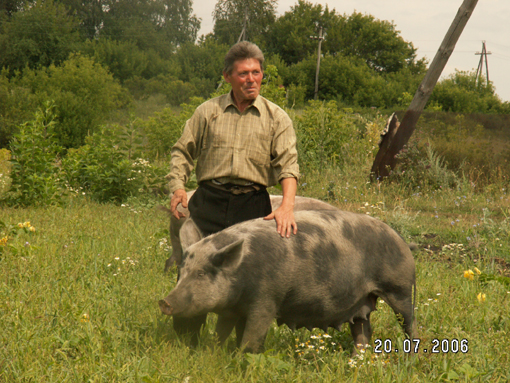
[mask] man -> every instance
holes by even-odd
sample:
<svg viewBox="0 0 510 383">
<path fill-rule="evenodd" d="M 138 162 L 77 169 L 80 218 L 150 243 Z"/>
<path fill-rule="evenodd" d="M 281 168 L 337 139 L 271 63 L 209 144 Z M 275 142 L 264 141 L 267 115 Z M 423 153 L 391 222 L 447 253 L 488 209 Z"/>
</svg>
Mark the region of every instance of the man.
<svg viewBox="0 0 510 383">
<path fill-rule="evenodd" d="M 234 45 L 226 55 L 223 74 L 225 81 L 232 85 L 232 91 L 228 94 L 212 99 L 199 106 L 192 117 L 187 122 L 182 136 L 172 149 L 171 173 L 167 176 L 172 194 L 171 211 L 178 219 L 180 214 L 176 209 L 179 203 L 189 208 L 191 217 L 205 236 L 245 220 L 262 217 L 268 220 L 275 219 L 277 231 L 282 237 L 290 237 L 291 233 L 298 233 L 293 210 L 299 172 L 297 161 L 296 139 L 290 118 L 282 109 L 259 95 L 263 74 L 263 54 L 255 44 L 244 41 Z M 274 185 L 278 181 L 282 184 L 283 198 L 281 206 L 273 213 L 266 187 Z M 197 159 L 196 175 L 199 187 L 188 203 L 184 186 L 193 167 L 194 159 Z"/>
<path fill-rule="evenodd" d="M 239 222 L 262 217 L 267 220 L 275 219 L 277 232 L 283 237 L 290 237 L 291 233 L 298 233 L 293 210 L 299 172 L 297 161 L 296 139 L 291 120 L 281 108 L 259 95 L 263 74 L 262 65 L 265 57 L 255 44 L 243 41 L 234 45 L 226 55 L 223 75 L 226 82 L 232 84 L 232 92 L 210 100 L 200 105 L 185 126 L 182 136 L 173 147 L 171 153 L 171 171 L 167 177 L 172 194 L 171 211 L 176 218 L 183 216 L 176 208 L 180 204 L 189 209 L 191 218 L 205 237 Z M 179 333 L 192 333 L 192 344 L 197 345 L 200 327 L 206 320 L 206 315 L 195 318 L 182 319 L 174 318 L 174 329 Z M 281 206 L 273 212 L 266 187 L 275 185 L 277 181 L 282 184 L 283 198 Z M 196 159 L 196 174 L 199 187 L 188 202 L 184 188 Z M 235 329 L 239 337 L 244 324 L 238 324 Z"/>
</svg>

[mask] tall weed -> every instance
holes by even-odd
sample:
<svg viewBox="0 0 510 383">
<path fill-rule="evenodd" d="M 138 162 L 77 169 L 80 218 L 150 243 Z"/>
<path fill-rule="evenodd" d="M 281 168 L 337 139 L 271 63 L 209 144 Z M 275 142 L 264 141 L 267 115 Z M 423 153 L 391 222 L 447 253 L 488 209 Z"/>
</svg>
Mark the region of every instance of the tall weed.
<svg viewBox="0 0 510 383">
<path fill-rule="evenodd" d="M 438 154 L 433 149 L 430 142 L 423 142 L 416 138 L 412 138 L 409 142 L 400 152 L 397 156 L 399 162 L 397 166 L 390 176 L 391 180 L 396 180 L 412 187 L 429 187 L 434 189 L 459 187 L 459 176 L 452 170 L 448 169 L 448 163 Z"/>
<path fill-rule="evenodd" d="M 54 113 L 54 104 L 47 102 L 44 109 L 39 109 L 35 114 L 35 119 L 20 126 L 19 132 L 14 135 L 10 145 L 12 154 L 10 176 L 12 180 L 11 188 L 7 195 L 7 200 L 9 204 L 25 206 L 36 205 L 43 205 L 60 202 L 62 193 L 58 179 L 59 170 L 57 161 L 62 149 L 57 143 L 55 136 L 56 115 Z"/>
</svg>

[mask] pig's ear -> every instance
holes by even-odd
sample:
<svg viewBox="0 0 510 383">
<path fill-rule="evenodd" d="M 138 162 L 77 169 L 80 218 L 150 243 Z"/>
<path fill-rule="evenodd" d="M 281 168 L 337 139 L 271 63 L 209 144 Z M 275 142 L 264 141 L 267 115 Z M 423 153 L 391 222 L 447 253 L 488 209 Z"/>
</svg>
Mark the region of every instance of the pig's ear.
<svg viewBox="0 0 510 383">
<path fill-rule="evenodd" d="M 242 248 L 244 240 L 245 239 L 241 239 L 231 244 L 230 244 L 219 250 L 214 254 L 212 256 L 211 260 L 212 264 L 216 267 L 230 267 L 234 266 L 238 264 L 241 258 L 242 254 Z"/>
</svg>

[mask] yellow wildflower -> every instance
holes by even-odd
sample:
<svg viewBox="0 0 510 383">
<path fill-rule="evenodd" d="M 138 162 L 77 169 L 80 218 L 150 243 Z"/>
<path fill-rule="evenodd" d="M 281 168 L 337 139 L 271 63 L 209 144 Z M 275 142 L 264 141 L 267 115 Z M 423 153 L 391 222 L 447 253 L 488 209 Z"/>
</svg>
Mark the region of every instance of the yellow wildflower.
<svg viewBox="0 0 510 383">
<path fill-rule="evenodd" d="M 89 322 L 90 320 L 89 314 L 85 313 L 82 315 L 82 319 L 81 317 L 80 322 L 85 323 Z"/>
<path fill-rule="evenodd" d="M 473 280 L 474 278 L 474 272 L 470 269 L 465 271 L 464 272 L 464 276 L 466 279 Z"/>
<path fill-rule="evenodd" d="M 8 237 L 6 236 L 0 239 L 0 246 L 5 246 L 8 240 Z"/>
<path fill-rule="evenodd" d="M 479 275 L 481 275 L 481 271 L 476 267 L 475 266 L 474 271 Z"/>
<path fill-rule="evenodd" d="M 30 221 L 26 221 L 28 222 L 24 222 L 23 225 L 24 228 L 28 228 L 31 227 Z"/>
<path fill-rule="evenodd" d="M 30 225 L 29 231 L 31 232 L 35 232 L 36 231 L 35 227 L 31 226 Z"/>
<path fill-rule="evenodd" d="M 485 302 L 486 298 L 486 294 L 480 292 L 477 296 L 478 301 L 481 303 Z"/>
</svg>

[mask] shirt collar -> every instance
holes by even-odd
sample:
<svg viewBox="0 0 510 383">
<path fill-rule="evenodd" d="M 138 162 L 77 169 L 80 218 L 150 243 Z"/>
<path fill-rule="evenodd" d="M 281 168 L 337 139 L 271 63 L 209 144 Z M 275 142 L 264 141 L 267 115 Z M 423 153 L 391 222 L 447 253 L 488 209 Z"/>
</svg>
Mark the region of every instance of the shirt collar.
<svg viewBox="0 0 510 383">
<path fill-rule="evenodd" d="M 230 91 L 226 96 L 223 101 L 221 105 L 222 110 L 225 111 L 228 107 L 232 105 L 233 106 L 237 109 L 237 107 L 232 96 L 232 91 Z M 246 110 L 252 107 L 255 107 L 260 114 L 262 103 L 262 102 L 260 94 L 259 94 L 249 107 Z"/>
</svg>

